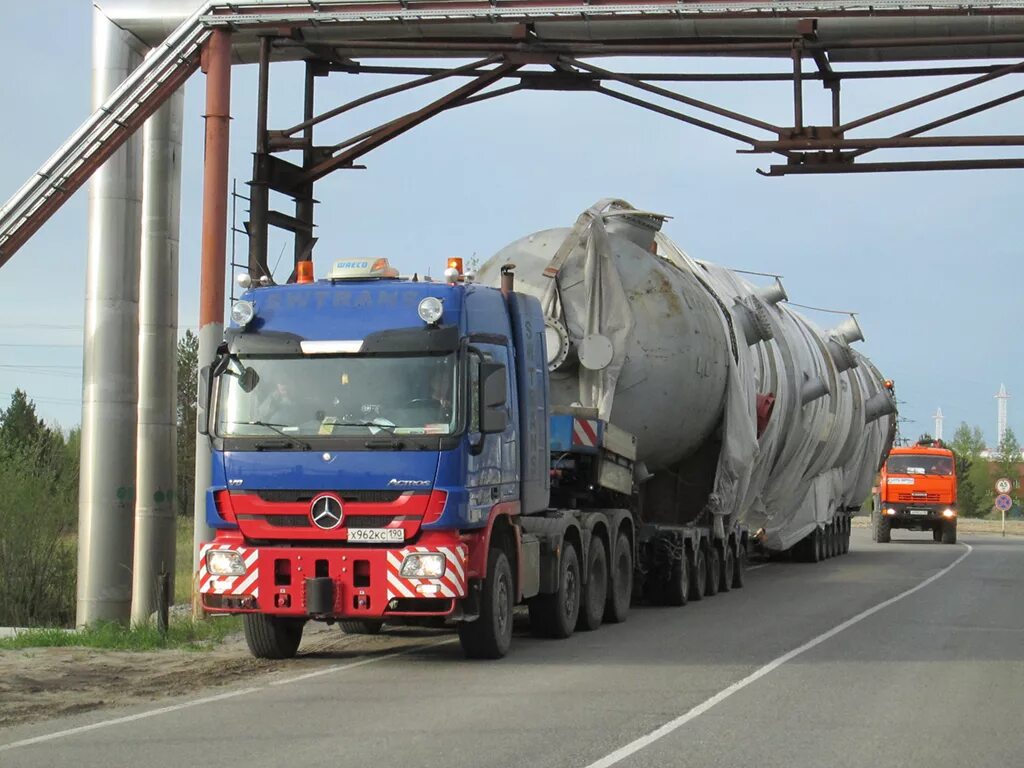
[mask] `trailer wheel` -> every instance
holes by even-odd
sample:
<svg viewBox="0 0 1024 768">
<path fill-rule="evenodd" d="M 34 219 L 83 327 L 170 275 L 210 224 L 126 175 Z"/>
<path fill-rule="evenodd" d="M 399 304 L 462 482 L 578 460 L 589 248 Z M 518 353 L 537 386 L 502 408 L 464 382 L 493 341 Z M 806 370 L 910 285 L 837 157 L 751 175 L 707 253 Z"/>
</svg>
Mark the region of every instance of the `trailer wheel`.
<svg viewBox="0 0 1024 768">
<path fill-rule="evenodd" d="M 724 593 L 730 591 L 732 587 L 732 579 L 735 568 L 735 555 L 732 547 L 728 542 L 724 542 L 719 552 L 720 561 L 719 584 L 719 591 Z"/>
<path fill-rule="evenodd" d="M 608 580 L 607 557 L 603 540 L 597 536 L 593 536 L 590 543 L 587 565 L 587 583 L 582 592 L 582 597 L 576 629 L 581 630 L 595 630 L 601 625 L 608 596 Z"/>
<path fill-rule="evenodd" d="M 849 551 L 851 532 L 851 521 L 849 517 L 844 519 L 842 539 L 842 554 L 846 555 Z"/>
<path fill-rule="evenodd" d="M 686 552 L 689 575 L 689 599 L 693 601 L 703 600 L 706 591 L 707 571 L 704 552 L 702 547 L 698 546 Z"/>
<path fill-rule="evenodd" d="M 712 544 L 705 553 L 705 558 L 707 573 L 705 592 L 707 596 L 715 596 L 719 591 L 721 567 L 721 560 L 718 548 Z"/>
<path fill-rule="evenodd" d="M 834 521 L 826 527 L 826 559 L 830 559 L 838 554 L 837 549 L 836 527 Z"/>
<path fill-rule="evenodd" d="M 278 660 L 292 658 L 296 655 L 302 637 L 305 619 L 288 618 L 257 613 L 246 613 L 243 618 L 244 635 L 251 654 L 257 658 Z"/>
<path fill-rule="evenodd" d="M 815 558 L 814 562 L 823 562 L 826 558 L 826 553 L 827 549 L 826 544 L 826 538 L 824 528 L 814 530 L 813 535 L 813 540 L 815 548 Z"/>
<path fill-rule="evenodd" d="M 345 634 L 358 635 L 376 635 L 380 633 L 383 625 L 383 621 L 359 620 L 339 620 L 338 625 Z"/>
<path fill-rule="evenodd" d="M 667 605 L 679 607 L 687 604 L 689 595 L 691 575 L 688 558 L 685 552 L 672 564 L 670 579 L 664 587 L 664 601 Z"/>
<path fill-rule="evenodd" d="M 891 539 L 891 526 L 889 520 L 879 513 L 876 517 L 875 524 L 875 541 L 878 543 L 890 543 Z"/>
<path fill-rule="evenodd" d="M 745 548 L 740 542 L 736 542 L 736 551 L 734 559 L 734 566 L 732 576 L 732 588 L 737 589 L 744 588 L 746 559 Z"/>
<path fill-rule="evenodd" d="M 955 520 L 942 523 L 941 543 L 946 544 L 956 544 L 957 540 L 957 524 Z"/>
<path fill-rule="evenodd" d="M 554 594 L 539 595 L 530 600 L 528 605 L 532 633 L 541 636 L 561 639 L 568 638 L 573 632 L 579 615 L 581 585 L 579 560 L 574 543 L 566 541 L 563 545 L 559 568 L 559 586 Z"/>
<path fill-rule="evenodd" d="M 625 532 L 619 532 L 615 545 L 612 567 L 610 571 L 610 582 L 603 620 L 608 623 L 620 623 L 625 621 L 630 608 L 633 589 L 633 555 L 630 541 Z"/>
<path fill-rule="evenodd" d="M 502 549 L 494 547 L 489 550 L 487 578 L 482 585 L 480 615 L 475 621 L 460 623 L 458 627 L 458 636 L 464 653 L 468 658 L 495 659 L 505 656 L 511 645 L 513 621 L 513 608 L 516 601 L 512 573 L 506 553 Z"/>
</svg>

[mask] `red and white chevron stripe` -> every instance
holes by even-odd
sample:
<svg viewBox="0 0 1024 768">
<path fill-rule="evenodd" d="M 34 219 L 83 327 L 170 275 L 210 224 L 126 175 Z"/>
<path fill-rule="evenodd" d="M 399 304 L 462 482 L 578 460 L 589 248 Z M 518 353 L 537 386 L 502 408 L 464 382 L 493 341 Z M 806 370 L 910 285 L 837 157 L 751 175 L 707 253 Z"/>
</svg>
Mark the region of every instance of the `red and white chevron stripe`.
<svg viewBox="0 0 1024 768">
<path fill-rule="evenodd" d="M 573 427 L 573 445 L 589 447 L 597 447 L 598 439 L 598 424 L 596 420 L 574 418 Z"/>
<path fill-rule="evenodd" d="M 210 594 L 259 597 L 259 588 L 258 584 L 259 574 L 259 553 L 256 548 L 235 547 L 226 544 L 218 545 L 207 543 L 200 547 L 199 590 L 201 594 Z M 209 573 L 206 566 L 206 553 L 212 549 L 237 551 L 242 557 L 246 567 L 246 573 L 241 576 L 216 576 Z"/>
<path fill-rule="evenodd" d="M 451 598 L 460 598 L 465 596 L 467 592 L 466 580 L 467 556 L 468 548 L 461 544 L 451 547 L 410 547 L 394 552 L 387 552 L 387 599 L 400 598 L 418 598 L 430 596 L 416 590 L 419 585 L 434 585 L 438 587 L 436 595 L 431 596 Z M 440 579 L 411 579 L 401 577 L 400 573 L 403 560 L 408 554 L 439 553 L 446 557 L 446 571 Z"/>
</svg>

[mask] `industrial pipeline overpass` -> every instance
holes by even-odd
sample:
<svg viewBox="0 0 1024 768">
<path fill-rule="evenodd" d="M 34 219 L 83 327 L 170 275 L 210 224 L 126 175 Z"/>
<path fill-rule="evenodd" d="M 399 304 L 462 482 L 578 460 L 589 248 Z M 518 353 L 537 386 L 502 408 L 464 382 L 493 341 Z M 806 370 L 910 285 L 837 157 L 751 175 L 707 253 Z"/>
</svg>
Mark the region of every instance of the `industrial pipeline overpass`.
<svg viewBox="0 0 1024 768">
<path fill-rule="evenodd" d="M 916 171 L 1024 167 L 1023 158 L 989 158 L 984 149 L 1024 146 L 1023 135 L 949 135 L 956 122 L 1023 97 L 1024 90 L 1014 90 L 890 136 L 875 131 L 879 120 L 1024 71 L 1024 2 L 660 2 L 546 2 L 519 0 L 199 2 L 195 0 L 101 0 L 94 11 L 94 113 L 0 209 L 0 266 L 7 262 L 74 192 L 91 178 L 85 327 L 78 622 L 148 617 L 153 608 L 157 569 L 173 561 L 173 509 L 158 491 L 174 486 L 174 361 L 177 306 L 166 286 L 176 284 L 182 85 L 200 68 L 207 78 L 201 302 L 200 363 L 211 360 L 223 330 L 228 184 L 229 102 L 232 64 L 259 66 L 257 135 L 250 195 L 248 273 L 270 279 L 266 253 L 267 231 L 275 226 L 293 234 L 296 262 L 315 254 L 315 183 L 336 170 L 358 168 L 366 154 L 443 112 L 522 90 L 592 91 L 734 139 L 739 150 L 770 158 L 765 175 Z M 791 121 L 779 124 L 686 95 L 687 82 L 791 82 Z M 371 101 L 440 81 L 451 81 L 451 91 L 413 112 L 341 141 L 318 144 L 318 127 Z M 843 102 L 844 82 L 956 75 L 961 82 L 875 113 L 848 115 Z M 306 62 L 305 108 L 292 125 L 272 128 L 266 119 L 271 66 L 285 60 Z M 318 77 L 394 74 L 397 85 L 318 113 L 313 108 Z M 698 57 L 744 57 L 750 64 L 745 73 L 622 72 L 614 64 L 622 57 L 662 60 Z M 829 89 L 832 118 L 821 125 L 804 118 L 804 94 L 808 87 Z M 210 463 L 201 443 L 197 452 L 197 509 L 204 506 Z M 270 210 L 270 192 L 283 193 L 295 202 L 289 211 Z M 922 150 L 957 149 L 957 159 L 918 159 Z M 898 157 L 882 162 L 867 154 L 896 149 Z M 205 522 L 197 515 L 196 539 L 206 538 Z"/>
</svg>

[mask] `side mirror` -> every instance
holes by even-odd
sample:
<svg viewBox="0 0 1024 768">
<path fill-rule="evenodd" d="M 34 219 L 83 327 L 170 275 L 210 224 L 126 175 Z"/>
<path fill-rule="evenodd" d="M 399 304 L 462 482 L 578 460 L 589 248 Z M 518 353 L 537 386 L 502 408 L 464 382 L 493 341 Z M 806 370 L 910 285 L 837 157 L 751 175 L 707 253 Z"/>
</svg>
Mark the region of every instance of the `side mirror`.
<svg viewBox="0 0 1024 768">
<path fill-rule="evenodd" d="M 243 392 L 248 393 L 252 392 L 259 382 L 260 378 L 254 368 L 247 366 L 239 376 L 239 386 Z"/>
<path fill-rule="evenodd" d="M 209 435 L 209 410 L 212 396 L 211 385 L 211 367 L 208 365 L 200 369 L 197 393 L 197 430 L 200 435 Z"/>
<path fill-rule="evenodd" d="M 503 364 L 490 362 L 483 362 L 480 368 L 480 431 L 484 434 L 500 433 L 505 431 L 508 424 L 507 399 L 508 394 L 506 369 Z"/>
</svg>

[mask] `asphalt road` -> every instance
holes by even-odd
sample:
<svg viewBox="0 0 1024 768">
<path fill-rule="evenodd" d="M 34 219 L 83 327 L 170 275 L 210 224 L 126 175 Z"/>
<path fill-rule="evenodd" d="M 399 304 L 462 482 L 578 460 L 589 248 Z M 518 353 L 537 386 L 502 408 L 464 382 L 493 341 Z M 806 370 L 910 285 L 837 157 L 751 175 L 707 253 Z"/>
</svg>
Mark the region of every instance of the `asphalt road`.
<svg viewBox="0 0 1024 768">
<path fill-rule="evenodd" d="M 748 574 L 747 588 L 682 608 L 635 608 L 626 623 L 556 642 L 517 635 L 511 656 L 500 662 L 466 662 L 448 636 L 421 632 L 400 655 L 351 657 L 308 654 L 270 674 L 193 696 L 0 731 L 0 766 L 244 766 L 467 766 L 562 766 L 577 768 L 660 766 L 785 766 L 791 768 L 834 766 L 1020 766 L 1024 758 L 1024 541 L 991 537 L 964 537 L 969 547 L 934 545 L 927 534 L 896 532 L 893 545 L 872 545 L 865 530 L 856 530 L 850 554 L 819 564 L 772 563 Z"/>
</svg>

